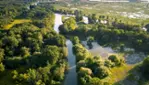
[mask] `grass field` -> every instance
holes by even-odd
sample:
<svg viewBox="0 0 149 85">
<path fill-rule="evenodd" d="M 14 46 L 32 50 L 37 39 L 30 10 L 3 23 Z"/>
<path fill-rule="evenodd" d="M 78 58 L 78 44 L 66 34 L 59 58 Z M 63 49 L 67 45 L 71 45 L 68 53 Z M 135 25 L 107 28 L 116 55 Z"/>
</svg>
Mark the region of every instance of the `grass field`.
<svg viewBox="0 0 149 85">
<path fill-rule="evenodd" d="M 108 82 L 112 84 L 114 84 L 120 81 L 125 79 L 129 74 L 129 71 L 133 69 L 135 66 L 136 65 L 129 65 L 125 64 L 124 66 L 119 67 L 115 67 L 109 70 L 111 71 L 111 75 L 103 80 L 104 81 Z"/>
<path fill-rule="evenodd" d="M 12 27 L 17 24 L 19 24 L 31 22 L 31 20 L 25 19 L 17 19 L 15 20 L 9 24 L 5 25 L 3 28 L 6 30 L 10 29 Z"/>
</svg>

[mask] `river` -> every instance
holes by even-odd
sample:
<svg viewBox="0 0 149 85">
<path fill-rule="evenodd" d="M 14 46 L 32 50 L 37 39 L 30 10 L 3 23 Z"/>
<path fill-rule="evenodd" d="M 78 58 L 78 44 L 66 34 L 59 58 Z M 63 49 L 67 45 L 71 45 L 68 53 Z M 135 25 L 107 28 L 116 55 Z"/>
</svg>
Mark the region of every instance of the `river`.
<svg viewBox="0 0 149 85">
<path fill-rule="evenodd" d="M 77 85 L 77 80 L 76 65 L 76 59 L 74 53 L 73 55 L 73 50 L 72 49 L 73 45 L 71 41 L 67 39 L 66 42 L 66 43 L 68 50 L 68 55 L 67 59 L 68 57 L 69 69 L 68 74 L 66 76 L 64 83 L 64 85 Z M 54 29 L 58 34 L 59 32 L 59 28 L 58 30 L 59 27 L 62 23 L 62 15 L 60 14 L 55 14 L 55 22 Z"/>
</svg>

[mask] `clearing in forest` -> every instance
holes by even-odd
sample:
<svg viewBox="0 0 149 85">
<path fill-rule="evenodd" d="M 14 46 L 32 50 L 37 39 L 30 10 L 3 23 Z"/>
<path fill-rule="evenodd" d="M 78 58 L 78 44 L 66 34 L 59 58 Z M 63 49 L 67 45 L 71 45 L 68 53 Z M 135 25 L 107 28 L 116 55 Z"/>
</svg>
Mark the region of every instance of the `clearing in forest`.
<svg viewBox="0 0 149 85">
<path fill-rule="evenodd" d="M 7 30 L 14 26 L 14 25 L 19 24 L 31 22 L 31 20 L 27 19 L 17 19 L 15 20 L 9 24 L 5 25 L 4 28 L 5 29 Z"/>
</svg>

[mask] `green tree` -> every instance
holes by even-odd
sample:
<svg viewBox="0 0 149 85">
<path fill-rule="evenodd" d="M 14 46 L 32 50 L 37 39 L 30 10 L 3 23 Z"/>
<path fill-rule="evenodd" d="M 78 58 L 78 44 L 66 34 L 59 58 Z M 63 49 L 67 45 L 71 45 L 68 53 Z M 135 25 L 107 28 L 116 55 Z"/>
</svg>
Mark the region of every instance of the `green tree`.
<svg viewBox="0 0 149 85">
<path fill-rule="evenodd" d="M 18 76 L 18 74 L 17 70 L 13 70 L 11 74 L 13 75 L 12 79 L 17 80 Z"/>
<path fill-rule="evenodd" d="M 41 55 L 43 59 L 44 60 L 50 61 L 49 62 L 50 64 L 54 64 L 58 61 L 59 55 L 59 50 L 57 46 L 47 46 L 43 49 L 42 54 L 43 55 Z"/>
<path fill-rule="evenodd" d="M 2 42 L 4 46 L 5 45 L 12 47 L 10 48 L 17 47 L 19 43 L 17 39 L 16 38 L 12 36 L 10 36 L 2 38 Z"/>
<path fill-rule="evenodd" d="M 84 75 L 83 77 L 79 77 L 78 81 L 80 85 L 87 85 L 92 77 L 89 75 Z"/>
<path fill-rule="evenodd" d="M 79 37 L 75 36 L 75 38 L 74 36 L 72 40 L 73 44 L 79 44 L 80 42 Z"/>
<path fill-rule="evenodd" d="M 35 69 L 30 69 L 27 71 L 27 75 L 30 77 L 28 77 L 28 81 L 32 84 L 36 84 L 35 83 L 37 77 L 37 73 Z"/>
<path fill-rule="evenodd" d="M 91 77 L 92 73 L 92 70 L 89 68 L 81 67 L 78 73 L 80 76 L 90 75 Z"/>
<path fill-rule="evenodd" d="M 64 74 L 65 68 L 62 66 L 58 67 L 55 67 L 55 68 L 52 73 L 54 77 L 54 80 L 58 81 L 62 81 L 64 78 Z"/>
<path fill-rule="evenodd" d="M 142 71 L 141 71 L 145 77 L 149 79 L 149 75 L 148 77 L 149 73 L 149 67 L 148 69 L 149 65 L 149 57 L 145 58 L 142 64 Z"/>
<path fill-rule="evenodd" d="M 63 57 L 67 57 L 68 55 L 68 48 L 66 47 L 62 47 L 62 51 Z"/>
<path fill-rule="evenodd" d="M 88 40 L 86 41 L 91 42 L 95 41 L 94 40 L 94 37 L 93 36 L 89 36 Z"/>
<path fill-rule="evenodd" d="M 96 14 L 92 14 L 91 16 L 90 14 L 88 18 L 89 22 L 89 23 L 93 24 L 94 22 L 95 24 L 98 18 Z"/>
<path fill-rule="evenodd" d="M 98 18 L 96 14 L 92 14 L 92 18 L 95 23 Z"/>
<path fill-rule="evenodd" d="M 87 40 L 87 44 L 89 47 L 90 48 L 94 47 L 92 45 L 93 40 L 94 42 L 94 37 L 93 36 L 89 36 L 89 38 Z"/>
<path fill-rule="evenodd" d="M 0 49 L 0 63 L 3 61 L 4 57 L 4 50 L 2 49 Z"/>
<path fill-rule="evenodd" d="M 43 80 L 38 80 L 35 85 L 45 85 L 44 81 L 43 83 L 42 81 Z"/>
<path fill-rule="evenodd" d="M 114 67 L 115 64 L 109 60 L 105 60 L 104 65 L 109 68 Z"/>
<path fill-rule="evenodd" d="M 110 75 L 110 72 L 108 68 L 104 66 L 99 66 L 101 67 L 96 68 L 95 72 L 94 72 L 97 77 L 101 79 L 102 79 Z"/>
<path fill-rule="evenodd" d="M 84 59 L 92 56 L 90 52 L 80 44 L 77 44 L 73 46 L 73 51 L 76 56 L 77 62 L 81 60 L 85 60 Z"/>
<path fill-rule="evenodd" d="M 21 49 L 21 54 L 23 57 L 27 57 L 31 55 L 30 54 L 29 48 L 23 47 Z"/>
<path fill-rule="evenodd" d="M 81 21 L 83 19 L 83 15 L 81 11 L 76 10 L 74 13 L 76 17 L 75 17 L 77 22 Z"/>
<path fill-rule="evenodd" d="M 56 41 L 55 45 L 56 44 L 59 46 L 65 46 L 65 44 L 66 40 L 64 36 L 60 35 L 59 35 L 55 37 Z"/>
<path fill-rule="evenodd" d="M 104 84 L 100 79 L 95 77 L 96 78 L 92 78 L 87 85 L 104 85 Z"/>
<path fill-rule="evenodd" d="M 5 69 L 5 65 L 4 67 L 3 63 L 0 63 L 0 72 L 3 72 Z"/>
<path fill-rule="evenodd" d="M 76 22 L 74 18 L 73 17 L 69 17 L 71 18 L 66 19 L 63 24 L 64 25 L 60 26 L 59 30 L 60 28 L 60 31 L 64 32 L 68 32 L 72 31 L 76 29 Z"/>
<path fill-rule="evenodd" d="M 115 66 L 119 66 L 123 65 L 124 61 L 125 60 L 121 59 L 115 55 L 110 55 L 108 59 L 112 61 L 115 65 Z"/>
</svg>

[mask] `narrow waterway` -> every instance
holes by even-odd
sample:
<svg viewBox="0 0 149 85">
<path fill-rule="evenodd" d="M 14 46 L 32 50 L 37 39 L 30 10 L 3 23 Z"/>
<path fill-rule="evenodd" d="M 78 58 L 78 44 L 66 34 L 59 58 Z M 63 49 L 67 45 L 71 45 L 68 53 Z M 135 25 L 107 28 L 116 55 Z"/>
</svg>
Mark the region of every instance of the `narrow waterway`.
<svg viewBox="0 0 149 85">
<path fill-rule="evenodd" d="M 69 71 L 67 75 L 66 74 L 66 78 L 64 84 L 65 85 L 77 85 L 77 79 L 76 66 L 76 59 L 74 53 L 73 55 L 73 50 L 72 49 L 73 45 L 71 41 L 69 40 L 67 40 L 66 43 L 68 50 L 68 59 L 69 67 Z"/>
<path fill-rule="evenodd" d="M 55 20 L 54 29 L 58 34 L 59 32 L 59 26 L 63 24 L 62 21 L 62 15 L 60 14 L 55 14 Z"/>
<path fill-rule="evenodd" d="M 68 74 L 66 76 L 64 83 L 64 85 L 77 85 L 77 80 L 76 65 L 76 59 L 74 53 L 73 55 L 73 50 L 72 49 L 73 45 L 71 41 L 67 39 L 66 43 L 68 50 L 68 55 L 67 59 L 68 57 L 69 69 Z M 62 15 L 60 14 L 55 14 L 55 21 L 54 30 L 58 33 L 59 33 L 59 29 L 58 29 L 61 24 L 62 24 Z"/>
</svg>

